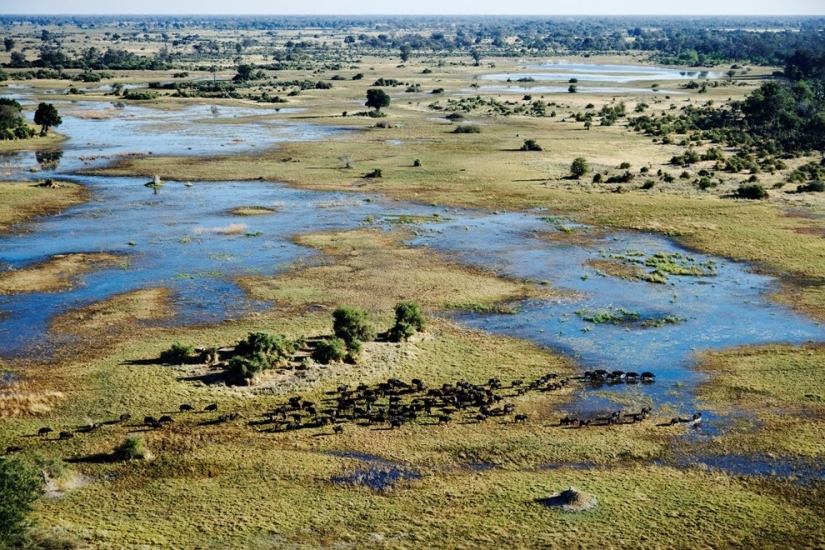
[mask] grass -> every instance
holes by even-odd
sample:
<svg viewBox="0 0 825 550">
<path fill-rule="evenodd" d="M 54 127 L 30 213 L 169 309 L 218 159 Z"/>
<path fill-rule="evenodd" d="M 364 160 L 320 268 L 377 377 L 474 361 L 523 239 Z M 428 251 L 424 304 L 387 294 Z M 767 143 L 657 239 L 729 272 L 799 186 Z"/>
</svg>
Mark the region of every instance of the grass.
<svg viewBox="0 0 825 550">
<path fill-rule="evenodd" d="M 12 225 L 28 221 L 39 216 L 54 214 L 70 207 L 88 200 L 89 195 L 87 190 L 77 184 L 62 182 L 60 188 L 44 188 L 30 182 L 0 182 L 0 235 L 9 231 Z"/>
<path fill-rule="evenodd" d="M 70 254 L 52 256 L 49 260 L 33 265 L 0 273 L 0 295 L 33 292 L 59 292 L 64 291 L 72 287 L 80 276 L 93 270 L 109 267 L 120 262 L 120 258 L 115 255 L 104 253 L 74 253 Z"/>
<path fill-rule="evenodd" d="M 825 363 L 825 349 L 820 345 L 802 346 L 772 346 L 748 347 L 713 353 L 705 353 L 700 364 L 702 369 L 711 375 L 711 379 L 700 387 L 699 396 L 707 406 L 726 414 L 738 415 L 745 411 L 753 421 L 743 424 L 730 435 L 716 442 L 741 452 L 767 452 L 784 456 L 799 456 L 823 460 L 823 451 L 818 434 L 825 428 L 825 383 L 822 376 Z"/>
</svg>

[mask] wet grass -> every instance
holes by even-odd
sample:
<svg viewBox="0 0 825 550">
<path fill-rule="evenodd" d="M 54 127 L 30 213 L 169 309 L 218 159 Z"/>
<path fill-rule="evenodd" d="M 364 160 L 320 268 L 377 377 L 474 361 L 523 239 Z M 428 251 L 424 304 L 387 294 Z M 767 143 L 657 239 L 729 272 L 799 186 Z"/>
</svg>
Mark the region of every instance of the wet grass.
<svg viewBox="0 0 825 550">
<path fill-rule="evenodd" d="M 767 452 L 780 456 L 801 457 L 822 459 L 824 450 L 821 444 L 821 434 L 825 427 L 825 383 L 822 375 L 825 370 L 825 348 L 820 345 L 796 346 L 771 346 L 751 347 L 704 354 L 700 366 L 711 375 L 711 380 L 699 387 L 699 396 L 709 407 L 734 417 L 746 414 L 751 421 L 733 425 L 728 436 L 717 438 L 716 444 L 741 453 Z"/>
</svg>

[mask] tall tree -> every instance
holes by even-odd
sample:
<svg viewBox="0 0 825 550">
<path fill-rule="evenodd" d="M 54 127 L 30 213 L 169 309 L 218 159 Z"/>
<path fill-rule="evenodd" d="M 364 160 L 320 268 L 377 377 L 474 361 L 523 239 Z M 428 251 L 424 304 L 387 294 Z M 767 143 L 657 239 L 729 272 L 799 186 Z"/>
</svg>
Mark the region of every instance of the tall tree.
<svg viewBox="0 0 825 550">
<path fill-rule="evenodd" d="M 41 102 L 38 106 L 34 116 L 34 120 L 35 124 L 41 125 L 41 136 L 46 136 L 49 128 L 58 126 L 62 124 L 62 119 L 53 104 L 48 104 Z"/>
<path fill-rule="evenodd" d="M 390 102 L 390 97 L 387 93 L 380 89 L 367 89 L 367 100 L 365 104 L 368 107 L 374 108 L 377 112 L 383 107 L 389 106 Z"/>
</svg>

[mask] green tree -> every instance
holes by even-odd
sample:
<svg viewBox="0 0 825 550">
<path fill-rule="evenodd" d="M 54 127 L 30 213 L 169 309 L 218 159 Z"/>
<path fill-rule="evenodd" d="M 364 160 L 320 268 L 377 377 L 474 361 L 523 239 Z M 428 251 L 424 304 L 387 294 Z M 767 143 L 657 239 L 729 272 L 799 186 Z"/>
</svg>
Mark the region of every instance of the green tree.
<svg viewBox="0 0 825 550">
<path fill-rule="evenodd" d="M 589 167 L 586 159 L 582 157 L 577 157 L 572 163 L 570 169 L 572 176 L 577 179 L 589 172 Z"/>
<path fill-rule="evenodd" d="M 9 37 L 4 39 L 4 43 L 5 51 L 9 52 L 14 48 L 16 44 L 15 40 Z"/>
<path fill-rule="evenodd" d="M 346 342 L 348 348 L 352 348 L 359 342 L 373 340 L 376 336 L 374 328 L 368 323 L 367 319 L 368 315 L 364 310 L 349 306 L 339 306 L 333 313 L 333 329 L 336 336 L 342 339 Z"/>
<path fill-rule="evenodd" d="M 413 302 L 401 302 L 396 305 L 395 312 L 395 325 L 389 330 L 389 340 L 397 342 L 408 339 L 416 333 L 423 330 L 426 323 L 424 315 L 419 305 Z"/>
<path fill-rule="evenodd" d="M 411 55 L 412 51 L 411 45 L 405 44 L 400 47 L 400 57 L 403 62 L 404 62 L 408 61 Z"/>
<path fill-rule="evenodd" d="M 32 503 L 38 498 L 42 490 L 43 480 L 41 474 L 33 466 L 19 460 L 0 459 L 0 548 L 15 548 L 22 547 L 26 541 L 26 516 L 31 510 Z"/>
<path fill-rule="evenodd" d="M 329 338 L 320 341 L 313 352 L 312 356 L 318 363 L 327 364 L 334 362 L 341 361 L 345 359 L 347 355 L 347 344 L 342 338 Z"/>
<path fill-rule="evenodd" d="M 15 100 L 7 98 L 0 98 L 0 140 L 11 139 L 25 139 L 33 136 L 34 132 L 26 123 L 22 115 L 22 109 L 19 103 Z"/>
<path fill-rule="evenodd" d="M 379 112 L 382 107 L 386 107 L 390 105 L 390 97 L 387 93 L 380 89 L 367 89 L 367 100 L 365 104 L 368 107 L 373 108 Z"/>
<path fill-rule="evenodd" d="M 56 127 L 62 124 L 62 120 L 53 104 L 48 104 L 41 102 L 38 106 L 34 116 L 34 120 L 35 124 L 41 125 L 41 136 L 46 136 L 50 127 Z"/>
<path fill-rule="evenodd" d="M 474 65 L 479 67 L 482 57 L 481 52 L 475 48 L 474 48 L 472 49 L 471 49 L 470 53 L 474 61 Z"/>
</svg>

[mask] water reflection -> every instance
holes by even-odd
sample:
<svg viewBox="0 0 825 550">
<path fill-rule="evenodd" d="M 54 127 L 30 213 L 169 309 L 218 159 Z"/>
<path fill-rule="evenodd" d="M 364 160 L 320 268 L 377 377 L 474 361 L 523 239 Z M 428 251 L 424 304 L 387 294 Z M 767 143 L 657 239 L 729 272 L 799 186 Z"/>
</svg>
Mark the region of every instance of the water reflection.
<svg viewBox="0 0 825 550">
<path fill-rule="evenodd" d="M 53 150 L 49 151 L 35 151 L 35 157 L 37 162 L 42 170 L 47 171 L 53 171 L 57 169 L 64 154 L 62 150 Z"/>
</svg>

